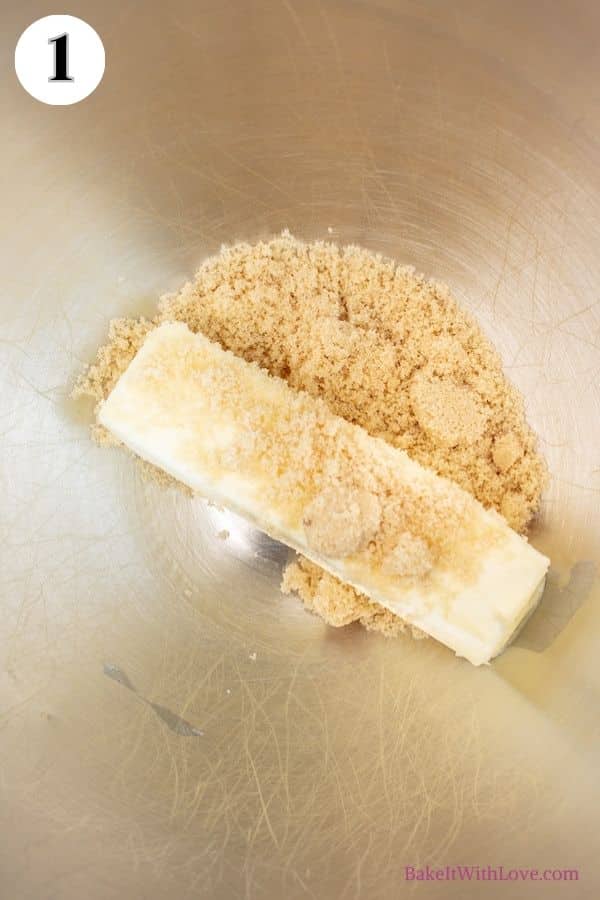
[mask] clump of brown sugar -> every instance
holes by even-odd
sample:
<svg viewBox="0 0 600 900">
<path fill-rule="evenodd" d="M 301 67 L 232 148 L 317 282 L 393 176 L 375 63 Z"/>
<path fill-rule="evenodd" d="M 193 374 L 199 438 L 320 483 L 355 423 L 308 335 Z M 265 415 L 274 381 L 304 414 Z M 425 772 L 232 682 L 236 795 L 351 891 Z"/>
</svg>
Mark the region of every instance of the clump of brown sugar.
<svg viewBox="0 0 600 900">
<path fill-rule="evenodd" d="M 380 524 L 380 505 L 376 496 L 363 488 L 350 489 L 337 484 L 319 494 L 304 512 L 303 525 L 308 547 L 323 555 L 338 558 L 345 557 L 364 549 L 377 532 Z"/>
<path fill-rule="evenodd" d="M 421 630 L 404 622 L 401 618 L 379 604 L 375 603 L 352 587 L 339 581 L 310 560 L 300 556 L 296 561 L 288 565 L 283 575 L 282 586 L 284 593 L 298 593 L 306 608 L 322 617 L 328 624 L 338 627 L 357 622 L 368 630 L 378 631 L 388 637 L 395 637 L 408 630 L 416 639 L 427 637 Z"/>
<path fill-rule="evenodd" d="M 517 531 L 523 532 L 537 509 L 547 473 L 537 449 L 535 436 L 525 421 L 522 397 L 504 376 L 500 358 L 473 318 L 456 304 L 446 286 L 422 277 L 412 269 L 355 246 L 341 248 L 331 243 L 302 243 L 286 232 L 270 241 L 224 247 L 218 255 L 204 261 L 195 278 L 178 293 L 162 298 L 154 321 L 123 319 L 112 321 L 108 342 L 75 390 L 102 401 L 129 363 L 151 328 L 165 321 L 181 321 L 240 356 L 287 380 L 291 386 L 322 398 L 332 411 L 407 452 L 417 461 L 460 485 L 487 507 L 497 509 Z M 356 621 L 391 635 L 405 628 L 400 619 L 301 557 L 284 573 L 283 590 L 298 592 L 305 604 L 333 625 Z M 395 555 L 406 560 L 406 548 Z"/>
</svg>

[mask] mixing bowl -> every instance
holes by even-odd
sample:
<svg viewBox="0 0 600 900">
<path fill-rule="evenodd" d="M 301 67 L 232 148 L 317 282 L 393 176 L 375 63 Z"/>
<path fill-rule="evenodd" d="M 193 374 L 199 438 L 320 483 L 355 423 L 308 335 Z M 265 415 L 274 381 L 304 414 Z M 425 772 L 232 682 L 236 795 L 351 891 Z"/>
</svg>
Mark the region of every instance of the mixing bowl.
<svg viewBox="0 0 600 900">
<path fill-rule="evenodd" d="M 597 574 L 600 521 L 600 202 L 598 5 L 591 0 L 552 5 L 539 0 L 372 0 L 171 0 L 170 4 L 81 0 L 70 10 L 98 30 L 107 52 L 104 80 L 91 96 L 75 106 L 46 106 L 27 95 L 11 70 L 14 46 L 24 28 L 50 11 L 45 3 L 25 1 L 2 8 L 3 98 L 1 323 L 2 527 L 0 876 L 6 898 L 305 898 L 488 897 L 592 897 L 600 885 L 597 865 L 600 595 Z M 151 312 L 160 293 L 178 288 L 222 242 L 259 239 L 287 228 L 300 238 L 360 243 L 445 281 L 478 318 L 501 352 L 510 378 L 522 389 L 552 475 L 531 541 L 553 558 L 544 602 L 513 646 L 488 667 L 475 669 L 433 641 L 387 640 L 354 627 L 331 630 L 277 588 L 287 551 L 228 514 L 149 483 L 125 454 L 98 448 L 87 437 L 91 408 L 68 398 L 74 380 L 104 338 L 111 317 Z M 412 880 L 410 869 L 430 865 L 552 869 L 552 883 Z"/>
</svg>

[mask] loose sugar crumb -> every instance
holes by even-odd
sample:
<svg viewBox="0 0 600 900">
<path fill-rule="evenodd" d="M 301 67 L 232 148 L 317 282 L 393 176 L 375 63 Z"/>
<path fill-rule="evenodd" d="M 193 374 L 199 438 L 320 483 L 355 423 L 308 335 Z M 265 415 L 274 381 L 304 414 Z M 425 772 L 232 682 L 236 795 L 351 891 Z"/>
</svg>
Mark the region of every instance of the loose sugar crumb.
<svg viewBox="0 0 600 900">
<path fill-rule="evenodd" d="M 285 570 L 282 582 L 282 590 L 284 594 L 297 593 L 308 610 L 317 614 L 328 624 L 334 627 L 339 627 L 358 622 L 368 630 L 378 631 L 388 637 L 396 637 L 405 632 L 410 633 L 414 637 L 423 638 L 427 636 L 419 629 L 410 625 L 384 607 L 373 602 L 367 597 L 348 585 L 344 584 L 311 561 L 303 557 L 299 557 L 296 561 L 290 564 Z"/>
<path fill-rule="evenodd" d="M 412 269 L 355 246 L 341 248 L 329 242 L 302 243 L 286 232 L 270 241 L 226 247 L 202 264 L 195 278 L 178 293 L 162 297 L 155 319 L 118 319 L 111 322 L 108 341 L 76 386 L 74 394 L 91 396 L 98 403 L 106 397 L 153 327 L 166 321 L 180 321 L 239 356 L 287 380 L 291 386 L 323 399 L 332 411 L 410 454 L 416 461 L 455 482 L 486 506 L 500 512 L 514 529 L 523 533 L 538 507 L 546 476 L 545 464 L 537 451 L 535 436 L 525 421 L 522 397 L 503 374 L 500 358 L 473 318 L 457 305 L 446 286 L 423 277 Z M 306 607 L 334 626 L 355 622 L 392 637 L 410 628 L 402 620 L 300 556 L 284 573 L 282 590 L 298 593 Z M 390 547 L 382 564 L 418 571 L 427 570 L 429 546 L 408 531 L 396 547 Z M 357 535 L 344 509 L 338 510 L 356 546 L 369 541 L 362 524 Z M 313 521 L 305 526 L 317 541 L 327 539 L 318 507 Z M 103 444 L 117 443 L 99 425 L 94 425 L 94 439 Z M 174 480 L 146 465 L 146 473 L 170 485 Z M 374 515 L 355 498 L 363 522 Z"/>
</svg>

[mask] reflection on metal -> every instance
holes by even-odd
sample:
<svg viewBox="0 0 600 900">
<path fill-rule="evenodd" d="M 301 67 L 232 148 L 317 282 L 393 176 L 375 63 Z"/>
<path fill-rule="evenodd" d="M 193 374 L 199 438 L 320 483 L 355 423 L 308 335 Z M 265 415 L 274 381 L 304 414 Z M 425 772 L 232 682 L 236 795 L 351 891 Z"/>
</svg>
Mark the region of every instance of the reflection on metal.
<svg viewBox="0 0 600 900">
<path fill-rule="evenodd" d="M 105 675 L 121 684 L 132 692 L 143 702 L 148 705 L 172 732 L 184 736 L 201 736 L 205 733 L 192 725 L 180 716 L 169 709 L 159 704 L 154 703 L 141 695 L 136 689 L 126 674 L 114 664 L 108 664 L 104 663 L 103 670 Z"/>
<path fill-rule="evenodd" d="M 584 560 L 574 564 L 565 585 L 556 571 L 551 569 L 547 578 L 543 601 L 526 624 L 515 641 L 514 645 L 539 652 L 545 650 L 560 635 L 579 609 L 590 597 L 593 589 L 597 582 L 597 571 L 594 562 Z"/>
</svg>

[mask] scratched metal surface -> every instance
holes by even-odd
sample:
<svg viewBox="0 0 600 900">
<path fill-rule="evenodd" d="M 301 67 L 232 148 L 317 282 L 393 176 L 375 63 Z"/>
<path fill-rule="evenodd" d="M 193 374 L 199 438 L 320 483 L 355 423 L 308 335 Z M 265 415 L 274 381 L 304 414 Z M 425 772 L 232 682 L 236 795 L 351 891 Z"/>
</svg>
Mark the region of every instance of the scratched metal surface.
<svg viewBox="0 0 600 900">
<path fill-rule="evenodd" d="M 3 101 L 1 252 L 1 654 L 0 877 L 5 898 L 359 898 L 507 896 L 507 885 L 404 883 L 404 865 L 469 863 L 582 868 L 578 886 L 551 885 L 554 897 L 589 897 L 598 886 L 597 851 L 600 596 L 598 590 L 600 365 L 600 202 L 598 5 L 579 0 L 560 11 L 541 2 L 345 2 L 302 0 L 147 3 L 82 0 L 69 9 L 96 26 L 107 48 L 107 73 L 97 94 L 73 108 L 44 107 L 25 95 L 10 73 L 16 37 L 47 5 L 26 0 L 2 11 Z M 287 226 L 301 237 L 361 242 L 448 281 L 495 339 L 540 435 L 553 474 L 534 542 L 553 554 L 553 570 L 544 604 L 515 645 L 489 668 L 476 670 L 432 642 L 387 641 L 355 630 L 330 631 L 276 588 L 286 551 L 225 514 L 147 484 L 124 455 L 95 448 L 86 436 L 89 411 L 68 400 L 69 385 L 104 336 L 110 317 L 150 310 L 158 293 L 177 287 L 220 242 L 269 234 Z M 519 897 L 545 896 L 551 888 L 529 884 Z"/>
</svg>

